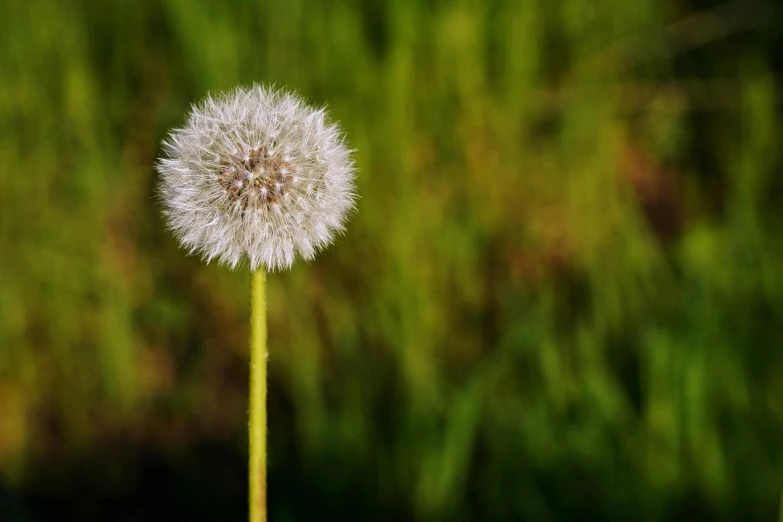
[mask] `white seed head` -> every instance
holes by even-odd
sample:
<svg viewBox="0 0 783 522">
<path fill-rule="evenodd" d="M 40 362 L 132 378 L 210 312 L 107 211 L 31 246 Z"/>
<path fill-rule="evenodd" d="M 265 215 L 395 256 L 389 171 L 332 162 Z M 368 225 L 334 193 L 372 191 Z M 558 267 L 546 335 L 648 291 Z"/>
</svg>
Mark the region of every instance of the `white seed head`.
<svg viewBox="0 0 783 522">
<path fill-rule="evenodd" d="M 343 226 L 346 214 L 354 208 L 354 165 L 338 125 L 326 121 L 324 110 L 313 108 L 294 95 L 256 85 L 249 89 L 240 88 L 219 97 L 209 96 L 193 108 L 185 125 L 172 131 L 163 145 L 165 153 L 156 166 L 162 178 L 160 194 L 169 226 L 185 247 L 208 261 L 214 259 L 235 268 L 246 255 L 252 270 L 263 268 L 273 271 L 290 267 L 297 255 L 309 260 L 330 243 Z"/>
</svg>

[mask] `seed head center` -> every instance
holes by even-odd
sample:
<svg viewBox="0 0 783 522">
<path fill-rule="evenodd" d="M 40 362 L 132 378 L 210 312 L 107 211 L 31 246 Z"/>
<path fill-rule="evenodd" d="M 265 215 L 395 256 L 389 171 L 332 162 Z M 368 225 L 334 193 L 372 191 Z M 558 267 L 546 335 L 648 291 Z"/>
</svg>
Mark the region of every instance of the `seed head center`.
<svg viewBox="0 0 783 522">
<path fill-rule="evenodd" d="M 260 147 L 243 155 L 235 154 L 223 159 L 220 163 L 218 178 L 219 184 L 230 201 L 239 205 L 244 210 L 251 208 L 259 208 L 278 203 L 286 194 L 295 179 L 295 170 L 292 164 L 286 160 L 280 152 L 272 152 L 268 147 Z"/>
</svg>

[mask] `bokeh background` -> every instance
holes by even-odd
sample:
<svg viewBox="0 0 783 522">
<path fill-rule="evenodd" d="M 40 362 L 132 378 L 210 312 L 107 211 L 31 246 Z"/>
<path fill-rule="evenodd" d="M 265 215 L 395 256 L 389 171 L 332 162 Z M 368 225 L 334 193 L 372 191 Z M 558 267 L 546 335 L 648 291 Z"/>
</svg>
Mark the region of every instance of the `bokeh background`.
<svg viewBox="0 0 783 522">
<path fill-rule="evenodd" d="M 774 2 L 687 0 L 481 0 L 364 2 L 357 0 L 218 1 L 200 0 L 5 0 L 0 8 L 0 521 L 241 521 L 246 515 L 246 416 L 249 276 L 187 257 L 164 226 L 155 197 L 160 140 L 204 94 L 258 81 L 294 89 L 342 122 L 357 160 L 359 203 L 345 236 L 315 261 L 270 277 L 270 520 L 484 521 L 777 520 L 783 486 L 783 212 L 781 76 L 783 69 L 783 15 Z"/>
</svg>

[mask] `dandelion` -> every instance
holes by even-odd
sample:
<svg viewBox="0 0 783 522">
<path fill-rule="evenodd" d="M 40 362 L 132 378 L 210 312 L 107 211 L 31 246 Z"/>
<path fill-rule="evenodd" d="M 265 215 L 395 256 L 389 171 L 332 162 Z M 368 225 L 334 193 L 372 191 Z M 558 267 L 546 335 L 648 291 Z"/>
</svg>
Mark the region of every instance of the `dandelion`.
<svg viewBox="0 0 783 522">
<path fill-rule="evenodd" d="M 248 89 L 239 89 L 218 98 L 209 97 L 193 109 L 185 126 L 174 130 L 164 144 L 166 155 L 157 165 L 162 178 L 161 196 L 169 226 L 189 252 L 201 254 L 207 261 L 215 259 L 234 268 L 246 257 L 253 271 L 260 268 L 272 271 L 289 268 L 297 255 L 309 261 L 342 230 L 345 217 L 354 205 L 353 179 L 354 167 L 338 126 L 327 122 L 323 109 L 313 109 L 296 96 L 258 86 Z"/>
<path fill-rule="evenodd" d="M 354 165 L 338 125 L 327 122 L 324 109 L 314 109 L 294 95 L 256 85 L 249 89 L 239 88 L 223 96 L 207 98 L 193 108 L 185 125 L 172 131 L 163 145 L 165 153 L 156 166 L 161 176 L 160 195 L 169 227 L 189 252 L 200 254 L 207 262 L 214 259 L 235 269 L 246 258 L 252 272 L 251 295 L 249 456 L 249 510 L 251 522 L 266 521 L 266 272 L 289 268 L 297 257 L 310 260 L 342 231 L 347 213 L 354 208 Z"/>
</svg>

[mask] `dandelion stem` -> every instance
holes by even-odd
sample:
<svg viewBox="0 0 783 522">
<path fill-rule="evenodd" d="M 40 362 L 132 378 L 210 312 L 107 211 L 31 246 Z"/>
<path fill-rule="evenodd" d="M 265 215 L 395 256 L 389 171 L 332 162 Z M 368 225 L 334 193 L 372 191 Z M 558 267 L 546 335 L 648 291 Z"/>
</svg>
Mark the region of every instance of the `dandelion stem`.
<svg viewBox="0 0 783 522">
<path fill-rule="evenodd" d="M 267 432 L 266 407 L 267 383 L 266 384 L 267 357 L 266 340 L 267 336 L 266 325 L 266 277 L 264 269 L 258 269 L 251 274 L 251 313 L 250 362 L 249 432 L 249 514 L 250 522 L 267 522 L 266 501 L 266 436 Z"/>
</svg>

